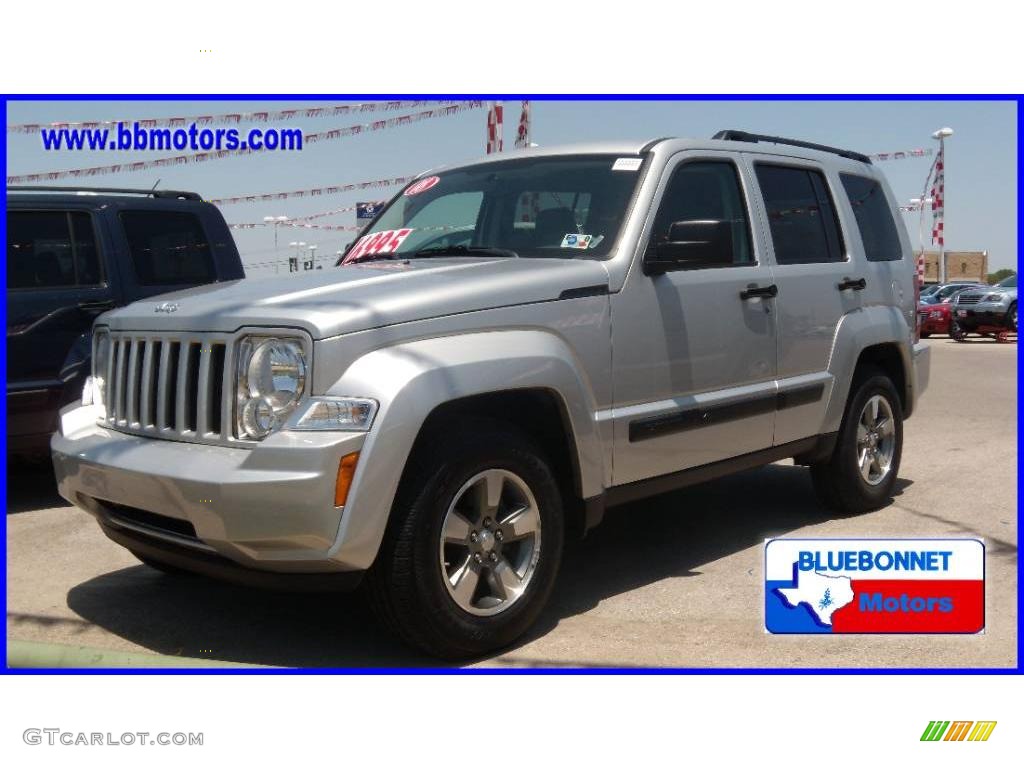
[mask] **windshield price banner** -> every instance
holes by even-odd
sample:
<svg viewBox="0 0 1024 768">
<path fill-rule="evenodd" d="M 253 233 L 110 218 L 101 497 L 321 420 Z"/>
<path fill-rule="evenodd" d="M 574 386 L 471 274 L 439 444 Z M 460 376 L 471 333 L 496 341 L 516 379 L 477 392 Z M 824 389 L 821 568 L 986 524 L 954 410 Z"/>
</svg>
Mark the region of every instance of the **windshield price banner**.
<svg viewBox="0 0 1024 768">
<path fill-rule="evenodd" d="M 396 251 L 410 234 L 414 231 L 413 227 L 394 230 L 386 230 L 366 235 L 359 239 L 346 256 L 343 263 L 349 264 L 367 256 L 392 253 Z"/>
<path fill-rule="evenodd" d="M 977 539 L 780 539 L 767 540 L 765 547 L 765 624 L 767 632 L 786 634 L 821 633 L 978 633 L 984 629 L 984 543 Z"/>
</svg>

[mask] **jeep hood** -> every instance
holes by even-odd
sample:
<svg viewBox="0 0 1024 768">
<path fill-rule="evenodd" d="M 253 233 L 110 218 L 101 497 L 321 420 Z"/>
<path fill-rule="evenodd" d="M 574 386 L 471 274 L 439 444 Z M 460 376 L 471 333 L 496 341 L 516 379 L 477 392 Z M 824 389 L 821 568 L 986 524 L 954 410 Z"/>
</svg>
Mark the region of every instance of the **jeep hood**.
<svg viewBox="0 0 1024 768">
<path fill-rule="evenodd" d="M 506 306 L 557 300 L 567 291 L 607 287 L 609 277 L 602 262 L 570 259 L 465 258 L 434 258 L 403 261 L 380 261 L 328 268 L 298 275 L 284 274 L 211 284 L 149 298 L 106 313 L 97 321 L 116 330 L 161 331 L 208 331 L 231 332 L 246 326 L 303 328 L 316 339 L 412 321 Z"/>
</svg>

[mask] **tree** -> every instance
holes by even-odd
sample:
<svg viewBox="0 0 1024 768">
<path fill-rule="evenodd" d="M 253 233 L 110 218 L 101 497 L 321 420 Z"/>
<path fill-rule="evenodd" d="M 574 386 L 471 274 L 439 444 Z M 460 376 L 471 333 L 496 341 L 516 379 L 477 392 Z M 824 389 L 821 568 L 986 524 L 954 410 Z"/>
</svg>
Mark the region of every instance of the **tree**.
<svg viewBox="0 0 1024 768">
<path fill-rule="evenodd" d="M 988 274 L 987 280 L 990 285 L 998 282 L 1017 273 L 1014 269 L 1004 268 L 996 271 L 996 272 Z"/>
</svg>

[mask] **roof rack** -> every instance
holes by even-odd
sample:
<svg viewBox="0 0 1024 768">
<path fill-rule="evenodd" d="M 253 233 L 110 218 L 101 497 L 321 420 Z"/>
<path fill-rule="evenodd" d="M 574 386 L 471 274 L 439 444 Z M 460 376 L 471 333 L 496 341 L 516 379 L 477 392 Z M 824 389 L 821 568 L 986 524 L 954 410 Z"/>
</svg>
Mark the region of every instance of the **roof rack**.
<svg viewBox="0 0 1024 768">
<path fill-rule="evenodd" d="M 724 140 L 756 143 L 763 142 L 786 145 L 830 153 L 871 165 L 871 159 L 866 155 L 852 151 L 799 140 L 750 133 L 743 131 L 730 129 L 717 132 L 711 139 L 716 140 Z"/>
<path fill-rule="evenodd" d="M 185 191 L 149 189 L 91 187 L 60 186 L 7 186 L 7 192 L 53 192 L 76 193 L 113 194 L 136 194 L 153 197 L 159 199 L 202 200 L 201 196 L 197 193 Z"/>
</svg>

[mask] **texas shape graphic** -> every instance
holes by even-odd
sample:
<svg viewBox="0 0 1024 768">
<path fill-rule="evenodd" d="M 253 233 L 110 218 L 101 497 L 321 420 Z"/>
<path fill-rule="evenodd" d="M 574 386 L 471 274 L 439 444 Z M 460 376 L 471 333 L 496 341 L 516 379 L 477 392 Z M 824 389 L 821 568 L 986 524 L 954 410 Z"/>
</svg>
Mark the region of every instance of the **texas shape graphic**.
<svg viewBox="0 0 1024 768">
<path fill-rule="evenodd" d="M 779 588 L 776 591 L 788 605 L 795 608 L 802 603 L 807 605 L 820 623 L 831 627 L 833 613 L 853 601 L 854 595 L 850 578 L 845 576 L 829 576 L 816 572 L 798 572 L 797 581 L 795 587 Z"/>
</svg>

